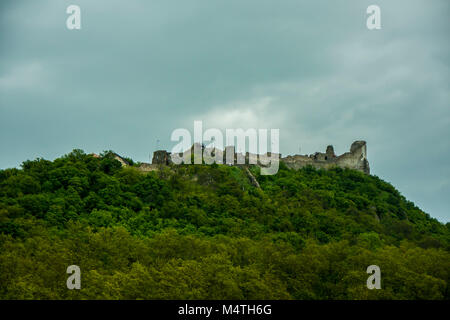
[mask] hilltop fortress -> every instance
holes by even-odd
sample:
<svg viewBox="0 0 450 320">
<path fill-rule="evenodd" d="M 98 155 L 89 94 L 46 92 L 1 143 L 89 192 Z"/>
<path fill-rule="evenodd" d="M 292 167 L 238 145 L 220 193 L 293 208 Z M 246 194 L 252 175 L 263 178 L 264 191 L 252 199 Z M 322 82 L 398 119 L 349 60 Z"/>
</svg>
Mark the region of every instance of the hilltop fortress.
<svg viewBox="0 0 450 320">
<path fill-rule="evenodd" d="M 370 175 L 370 170 L 369 163 L 367 159 L 367 147 L 365 141 L 354 141 L 350 147 L 350 151 L 338 156 L 335 155 L 333 146 L 329 145 L 324 153 L 317 152 L 309 156 L 303 155 L 297 155 L 289 156 L 280 159 L 290 168 L 297 169 L 310 165 L 316 168 L 322 168 L 326 169 L 334 167 L 348 168 L 360 171 Z"/>
<path fill-rule="evenodd" d="M 297 170 L 306 166 L 311 166 L 315 168 L 320 168 L 327 169 L 335 167 L 354 169 L 370 175 L 370 170 L 369 163 L 367 159 L 367 146 L 365 141 L 354 141 L 350 147 L 350 151 L 338 156 L 334 152 L 333 146 L 329 145 L 326 149 L 325 153 L 317 152 L 310 155 L 290 155 L 283 158 L 280 153 L 277 158 L 288 167 L 292 169 Z M 201 145 L 197 148 L 201 148 L 203 154 L 207 154 L 211 155 L 217 159 L 221 159 L 217 162 L 232 165 L 240 165 L 255 164 L 265 168 L 266 165 L 261 162 L 260 156 L 246 152 L 245 155 L 240 153 L 236 153 L 233 146 L 224 148 L 226 150 L 210 149 L 206 149 Z M 142 171 L 151 171 L 158 170 L 159 166 L 172 165 L 172 160 L 171 153 L 164 150 L 158 150 L 153 153 L 152 164 L 146 163 L 140 163 L 138 169 Z M 128 162 L 123 158 L 116 154 L 115 157 L 123 166 L 128 166 Z M 188 152 L 177 154 L 182 158 L 187 153 L 194 155 L 195 143 Z M 268 155 L 276 159 L 276 154 L 271 155 L 269 151 Z M 227 158 L 227 152 L 229 155 Z"/>
</svg>

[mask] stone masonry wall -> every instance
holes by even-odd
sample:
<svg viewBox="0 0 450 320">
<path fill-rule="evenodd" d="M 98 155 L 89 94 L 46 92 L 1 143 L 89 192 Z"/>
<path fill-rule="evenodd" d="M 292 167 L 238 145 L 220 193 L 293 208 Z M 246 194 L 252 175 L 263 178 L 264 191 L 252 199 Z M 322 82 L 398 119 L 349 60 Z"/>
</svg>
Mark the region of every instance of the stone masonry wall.
<svg viewBox="0 0 450 320">
<path fill-rule="evenodd" d="M 370 175 L 370 170 L 369 163 L 367 159 L 367 145 L 365 141 L 354 141 L 350 147 L 350 151 L 338 156 L 335 155 L 333 146 L 328 146 L 325 153 L 317 152 L 311 155 L 292 155 L 282 158 L 280 154 L 280 160 L 288 167 L 296 170 L 309 165 L 314 167 L 327 169 L 335 167 L 348 168 L 360 171 Z M 170 164 L 170 153 L 164 150 L 159 150 L 154 153 L 152 161 L 152 170 L 156 164 L 163 165 Z M 256 156 L 246 153 L 244 156 L 247 164 L 249 157 Z M 223 152 L 224 163 L 226 163 L 225 158 L 226 152 Z M 237 160 L 238 154 L 235 152 L 235 161 Z"/>
</svg>

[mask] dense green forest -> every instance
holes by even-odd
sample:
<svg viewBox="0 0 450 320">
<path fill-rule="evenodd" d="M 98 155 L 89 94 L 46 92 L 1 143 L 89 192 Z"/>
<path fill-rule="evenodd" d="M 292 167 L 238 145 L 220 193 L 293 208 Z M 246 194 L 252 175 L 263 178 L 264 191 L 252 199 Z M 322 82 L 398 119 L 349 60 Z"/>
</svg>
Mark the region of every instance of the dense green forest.
<svg viewBox="0 0 450 320">
<path fill-rule="evenodd" d="M 111 152 L 104 152 L 99 159 L 76 150 L 54 161 L 40 159 L 24 162 L 21 169 L 0 170 L 0 299 L 450 299 L 450 223 L 445 225 L 432 218 L 402 196 L 393 186 L 377 177 L 346 169 L 319 170 L 309 167 L 297 171 L 289 170 L 281 164 L 280 171 L 274 176 L 261 176 L 257 167 L 249 168 L 262 188 L 253 187 L 243 168 L 223 165 L 186 165 L 162 167 L 159 171 L 144 173 L 133 167 L 122 167 Z M 81 290 L 68 290 L 66 267 L 77 264 L 81 269 Z M 369 290 L 366 286 L 368 265 L 378 265 L 381 270 L 381 290 Z"/>
</svg>

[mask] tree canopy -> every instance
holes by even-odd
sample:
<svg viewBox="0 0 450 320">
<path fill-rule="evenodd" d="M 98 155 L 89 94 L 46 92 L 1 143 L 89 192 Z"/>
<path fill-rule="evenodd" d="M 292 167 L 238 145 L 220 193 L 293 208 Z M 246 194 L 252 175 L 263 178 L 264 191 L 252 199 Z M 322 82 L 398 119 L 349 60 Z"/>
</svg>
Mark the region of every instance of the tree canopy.
<svg viewBox="0 0 450 320">
<path fill-rule="evenodd" d="M 390 184 L 377 177 L 346 169 L 316 170 L 310 166 L 294 172 L 281 164 L 279 172 L 272 176 L 260 176 L 258 166 L 249 167 L 262 188 L 253 187 L 243 167 L 220 165 L 183 165 L 162 167 L 160 171 L 142 173 L 133 166 L 124 167 L 107 151 L 97 158 L 77 149 L 53 161 L 41 159 L 23 162 L 21 169 L 0 170 L 0 299 L 449 299 L 450 257 L 450 223 L 445 225 L 432 218 L 406 199 Z M 66 267 L 74 264 L 81 268 L 82 290 L 68 290 L 66 286 Z M 368 265 L 379 265 L 382 277 L 382 290 L 368 290 L 366 285 Z"/>
</svg>

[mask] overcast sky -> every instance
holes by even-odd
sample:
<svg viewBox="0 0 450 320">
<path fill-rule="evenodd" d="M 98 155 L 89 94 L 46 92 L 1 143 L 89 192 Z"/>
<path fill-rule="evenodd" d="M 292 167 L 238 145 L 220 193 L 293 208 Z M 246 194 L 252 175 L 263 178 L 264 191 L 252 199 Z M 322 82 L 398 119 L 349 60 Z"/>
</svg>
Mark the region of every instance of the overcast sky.
<svg viewBox="0 0 450 320">
<path fill-rule="evenodd" d="M 216 0 L 106 1 L 92 0 L 50 1 L 0 0 L 0 168 L 18 167 L 22 161 L 39 157 L 54 159 L 77 148 L 96 153 L 110 149 L 139 161 L 148 162 L 159 138 L 161 148 L 171 149 L 170 135 L 175 128 L 193 129 L 193 120 L 203 120 L 204 128 L 280 128 L 281 154 L 323 152 L 328 144 L 334 145 L 337 155 L 348 151 L 354 140 L 367 140 L 371 172 L 394 185 L 404 195 L 432 216 L 444 222 L 450 221 L 450 96 L 449 66 L 450 0 L 399 1 L 359 0 L 348 1 Z M 366 9 L 372 3 L 381 7 L 381 30 L 368 30 L 366 26 Z M 66 8 L 70 3 L 81 7 L 81 30 L 68 30 Z"/>
</svg>

